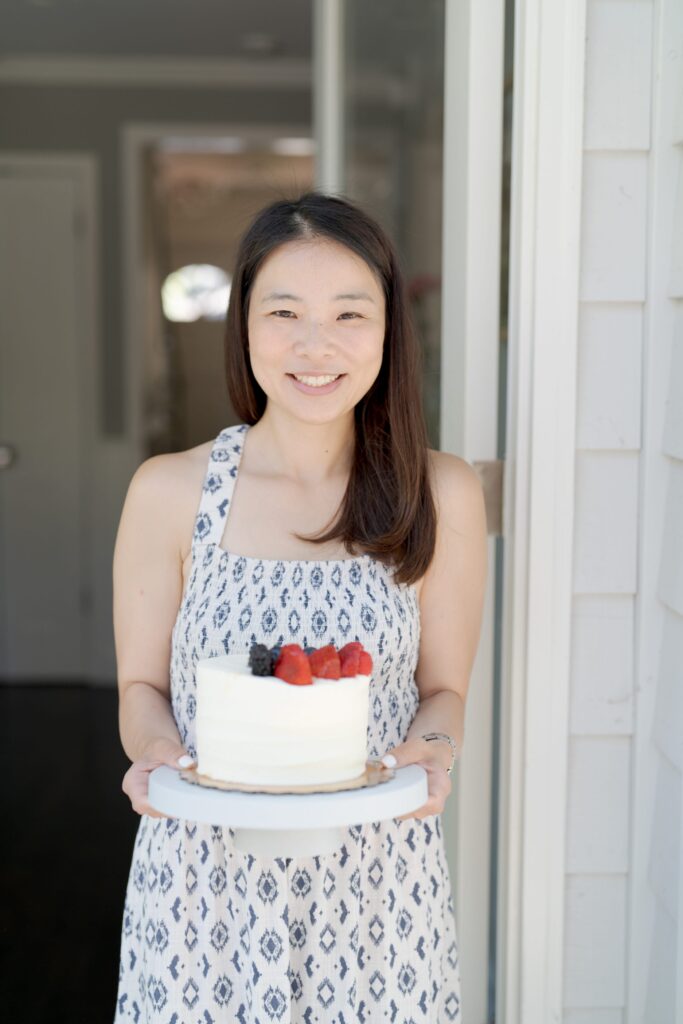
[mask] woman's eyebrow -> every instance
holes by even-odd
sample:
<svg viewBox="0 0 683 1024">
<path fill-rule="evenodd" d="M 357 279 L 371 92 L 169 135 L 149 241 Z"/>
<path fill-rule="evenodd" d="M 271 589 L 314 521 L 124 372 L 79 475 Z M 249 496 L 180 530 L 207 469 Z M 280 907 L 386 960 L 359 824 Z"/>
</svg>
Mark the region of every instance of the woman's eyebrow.
<svg viewBox="0 0 683 1024">
<path fill-rule="evenodd" d="M 367 293 L 363 292 L 355 292 L 351 293 L 343 293 L 333 296 L 333 301 L 340 300 L 365 300 L 374 304 L 375 300 Z M 273 300 L 289 300 L 301 302 L 305 301 L 300 297 L 288 293 L 276 292 L 271 292 L 261 300 L 261 304 Z"/>
</svg>

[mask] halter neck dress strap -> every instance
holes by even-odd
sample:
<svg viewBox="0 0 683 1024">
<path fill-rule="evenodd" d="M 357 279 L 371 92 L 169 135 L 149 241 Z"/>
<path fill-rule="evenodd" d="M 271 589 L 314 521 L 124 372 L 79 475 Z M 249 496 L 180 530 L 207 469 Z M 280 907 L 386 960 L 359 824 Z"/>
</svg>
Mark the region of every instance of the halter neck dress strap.
<svg viewBox="0 0 683 1024">
<path fill-rule="evenodd" d="M 249 428 L 249 424 L 235 424 L 222 429 L 213 443 L 194 527 L 192 543 L 193 550 L 210 544 L 219 545 L 222 538 L 246 433 Z"/>
</svg>

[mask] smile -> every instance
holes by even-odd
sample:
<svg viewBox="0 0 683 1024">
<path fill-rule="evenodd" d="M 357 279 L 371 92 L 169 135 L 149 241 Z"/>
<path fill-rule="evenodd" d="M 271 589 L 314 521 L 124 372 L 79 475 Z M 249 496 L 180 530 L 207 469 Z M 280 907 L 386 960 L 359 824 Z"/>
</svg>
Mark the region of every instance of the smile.
<svg viewBox="0 0 683 1024">
<path fill-rule="evenodd" d="M 309 377 L 302 374 L 292 374 L 295 380 L 301 381 L 302 384 L 310 384 L 311 387 L 320 387 L 324 384 L 330 384 L 341 376 L 341 374 L 329 374 L 324 377 L 323 375 L 317 375 L 313 377 Z"/>
<path fill-rule="evenodd" d="M 335 389 L 339 382 L 346 374 L 312 375 L 307 375 L 287 374 L 293 381 L 298 390 L 308 393 L 316 392 L 325 394 Z"/>
</svg>

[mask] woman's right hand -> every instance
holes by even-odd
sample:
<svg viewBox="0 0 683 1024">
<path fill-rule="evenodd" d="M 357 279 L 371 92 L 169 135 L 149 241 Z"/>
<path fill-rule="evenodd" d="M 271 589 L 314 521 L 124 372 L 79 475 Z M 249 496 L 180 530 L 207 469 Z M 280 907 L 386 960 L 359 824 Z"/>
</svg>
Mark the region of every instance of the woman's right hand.
<svg viewBox="0 0 683 1024">
<path fill-rule="evenodd" d="M 136 813 L 156 818 L 172 817 L 155 810 L 148 804 L 149 773 L 159 766 L 166 765 L 177 770 L 191 767 L 195 762 L 182 745 L 167 739 L 160 739 L 155 742 L 143 758 L 133 762 L 123 778 L 122 790 L 129 797 L 133 809 Z"/>
</svg>

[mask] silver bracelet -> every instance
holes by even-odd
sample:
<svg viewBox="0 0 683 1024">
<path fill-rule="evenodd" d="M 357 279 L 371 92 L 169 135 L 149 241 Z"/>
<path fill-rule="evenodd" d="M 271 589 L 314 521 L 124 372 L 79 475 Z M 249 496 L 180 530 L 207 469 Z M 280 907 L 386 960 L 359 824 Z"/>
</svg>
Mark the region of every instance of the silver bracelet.
<svg viewBox="0 0 683 1024">
<path fill-rule="evenodd" d="M 457 744 L 455 740 L 447 734 L 439 732 L 430 732 L 432 733 L 423 734 L 421 738 L 429 741 L 438 740 L 442 740 L 448 742 L 452 751 L 452 757 L 451 764 L 447 769 L 447 773 L 450 777 L 457 758 Z"/>
</svg>

